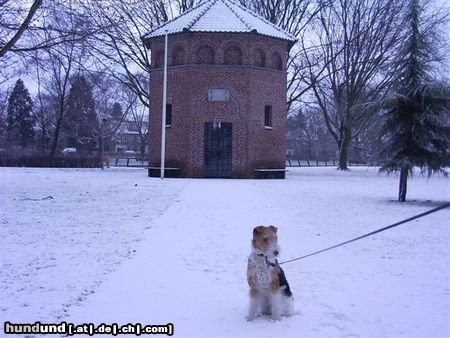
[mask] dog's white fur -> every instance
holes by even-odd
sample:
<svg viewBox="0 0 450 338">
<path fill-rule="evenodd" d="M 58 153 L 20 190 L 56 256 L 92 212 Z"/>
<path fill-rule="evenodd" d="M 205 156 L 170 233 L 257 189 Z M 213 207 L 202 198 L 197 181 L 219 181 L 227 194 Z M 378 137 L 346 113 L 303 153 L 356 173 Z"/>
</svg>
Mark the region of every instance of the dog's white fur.
<svg viewBox="0 0 450 338">
<path fill-rule="evenodd" d="M 273 227 L 275 235 L 266 241 L 267 245 L 263 248 L 259 248 L 255 247 L 255 241 L 253 241 L 252 250 L 248 260 L 248 264 L 247 275 L 250 287 L 250 301 L 247 319 L 250 321 L 260 314 L 271 315 L 272 320 L 280 320 L 282 316 L 290 316 L 294 314 L 293 297 L 284 296 L 279 284 L 278 274 L 281 269 L 276 260 L 279 250 L 276 233 L 277 228 Z"/>
</svg>

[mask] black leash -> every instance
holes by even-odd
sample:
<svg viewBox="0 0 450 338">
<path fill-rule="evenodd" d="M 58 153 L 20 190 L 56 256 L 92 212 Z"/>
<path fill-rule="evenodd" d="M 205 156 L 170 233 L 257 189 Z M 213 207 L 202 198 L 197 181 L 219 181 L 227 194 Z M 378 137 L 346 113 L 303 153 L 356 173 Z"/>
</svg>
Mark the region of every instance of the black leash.
<svg viewBox="0 0 450 338">
<path fill-rule="evenodd" d="M 429 210 L 420 214 L 413 216 L 409 218 L 393 224 L 379 229 L 344 242 L 337 244 L 315 252 L 296 258 L 285 261 L 279 263 L 280 265 L 291 262 L 306 258 L 338 247 L 343 246 L 350 243 L 373 235 L 382 232 L 400 225 L 407 222 L 417 219 L 438 211 L 446 208 L 450 206 L 450 201 L 440 206 Z"/>
</svg>

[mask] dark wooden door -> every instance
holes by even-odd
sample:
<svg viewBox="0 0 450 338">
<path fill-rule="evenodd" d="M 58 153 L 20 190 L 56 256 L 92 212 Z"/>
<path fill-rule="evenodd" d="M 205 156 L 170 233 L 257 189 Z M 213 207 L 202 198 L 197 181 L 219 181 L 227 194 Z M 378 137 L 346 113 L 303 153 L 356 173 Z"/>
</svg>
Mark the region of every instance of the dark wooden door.
<svg viewBox="0 0 450 338">
<path fill-rule="evenodd" d="M 211 178 L 226 178 L 231 177 L 232 169 L 232 123 L 218 122 L 210 122 L 205 123 L 204 132 L 204 176 Z"/>
</svg>

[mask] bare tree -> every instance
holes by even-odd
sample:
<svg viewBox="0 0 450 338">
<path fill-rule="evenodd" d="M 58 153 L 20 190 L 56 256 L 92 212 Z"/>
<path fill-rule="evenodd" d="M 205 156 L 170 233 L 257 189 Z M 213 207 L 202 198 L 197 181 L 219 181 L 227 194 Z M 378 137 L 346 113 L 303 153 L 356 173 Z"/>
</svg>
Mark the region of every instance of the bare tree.
<svg viewBox="0 0 450 338">
<path fill-rule="evenodd" d="M 139 136 L 140 142 L 140 149 L 141 155 L 145 154 L 145 148 L 148 143 L 149 132 L 148 117 L 148 111 L 145 106 L 139 105 L 135 105 L 131 110 L 132 116 L 133 121 Z"/>
<path fill-rule="evenodd" d="M 92 126 L 92 133 L 96 139 L 103 170 L 105 143 L 114 136 L 121 127 L 129 114 L 132 107 L 137 100 L 136 95 L 130 93 L 129 89 L 125 87 L 114 79 L 102 73 L 94 73 L 90 72 L 90 81 L 94 87 L 94 98 L 96 105 L 95 110 L 97 119 L 97 123 Z M 115 111 L 116 105 L 120 105 L 120 109 Z M 121 108 L 124 103 L 125 109 Z M 120 101 L 122 105 L 118 103 Z"/>
<path fill-rule="evenodd" d="M 67 106 L 67 100 L 70 84 L 70 80 L 74 73 L 81 69 L 82 61 L 86 59 L 85 46 L 82 40 L 67 40 L 63 43 L 59 43 L 39 50 L 39 52 L 34 52 L 33 59 L 37 68 L 36 73 L 38 77 L 38 92 L 41 98 L 45 95 L 47 103 L 42 107 L 51 107 L 51 126 L 45 131 L 51 136 L 51 143 L 48 156 L 53 157 L 57 150 L 66 114 Z M 55 2 L 47 7 L 47 15 L 44 20 L 43 25 L 52 26 L 52 30 L 46 31 L 45 41 L 60 41 L 66 32 L 82 30 L 86 24 L 85 20 L 79 17 L 70 2 L 61 7 L 59 3 Z M 42 123 L 49 118 L 41 116 Z"/>
<path fill-rule="evenodd" d="M 31 52 L 43 49 L 48 49 L 66 43 L 75 43 L 83 41 L 88 37 L 96 34 L 96 31 L 89 30 L 90 26 L 79 24 L 88 17 L 83 13 L 83 6 L 84 0 L 51 0 L 53 1 L 34 0 L 30 8 L 26 7 L 26 2 L 10 1 L 0 0 L 4 2 L 0 9 L 0 51 L 0 58 L 4 62 L 4 57 L 8 52 L 12 52 L 17 55 L 27 56 Z M 55 8 L 57 8 L 58 19 L 65 21 L 68 16 L 73 18 L 77 17 L 78 25 L 74 26 L 63 25 L 48 21 L 55 15 Z M 19 20 L 24 16 L 23 23 Z"/>
<path fill-rule="evenodd" d="M 298 159 L 317 160 L 334 160 L 335 156 L 334 145 L 333 141 L 327 132 L 321 114 L 314 109 L 308 108 L 307 107 L 303 110 L 299 110 L 290 114 L 287 121 L 287 139 L 292 148 L 296 148 L 294 158 Z"/>
<path fill-rule="evenodd" d="M 27 29 L 28 29 L 31 22 L 37 11 L 42 4 L 43 0 L 34 0 L 29 9 L 25 18 L 21 24 L 17 28 L 14 22 L 17 17 L 17 12 L 14 8 L 14 5 L 9 6 L 7 0 L 1 0 L 0 3 L 0 26 L 2 29 L 3 34 L 0 35 L 0 58 L 2 58 L 19 40 Z M 14 33 L 11 37 L 8 36 L 11 31 Z M 7 19 L 12 19 L 11 21 Z"/>
<path fill-rule="evenodd" d="M 325 2 L 321 1 L 305 0 L 240 0 L 240 3 L 244 6 L 254 11 L 267 20 L 294 36 L 298 36 L 315 16 L 319 13 L 320 9 L 324 6 Z"/>
<path fill-rule="evenodd" d="M 134 92 L 144 106 L 149 107 L 149 99 L 148 76 L 150 68 L 150 57 L 149 52 L 142 42 L 141 36 L 179 14 L 190 9 L 201 1 L 195 0 L 172 0 L 134 1 L 112 0 L 107 2 L 89 1 L 85 3 L 85 13 L 89 14 L 92 26 L 91 30 L 99 33 L 89 39 L 90 51 L 96 62 L 97 68 L 101 68 L 111 76 Z"/>
<path fill-rule="evenodd" d="M 142 104 L 149 108 L 149 91 L 147 78 L 150 67 L 150 61 L 149 52 L 142 42 L 140 37 L 146 32 L 168 20 L 172 16 L 169 1 L 129 1 L 114 0 L 107 2 L 89 2 L 86 6 L 86 12 L 90 14 L 92 29 L 100 32 L 89 40 L 89 48 L 98 68 L 101 68 L 111 76 L 134 92 Z"/>
<path fill-rule="evenodd" d="M 308 50 L 303 42 L 302 46 L 304 51 L 302 62 L 306 65 L 308 72 L 304 80 L 312 90 L 313 101 L 323 115 L 328 131 L 336 142 L 339 150 L 339 162 L 338 169 L 346 170 L 348 161 L 349 149 L 352 139 L 358 136 L 371 117 L 370 112 L 361 108 L 362 103 L 373 100 L 386 92 L 392 81 L 395 70 L 391 68 L 393 55 L 401 36 L 401 5 L 398 1 L 384 0 L 336 0 L 328 6 L 322 9 L 319 16 L 315 21 L 311 33 L 317 47 L 313 50 Z"/>
<path fill-rule="evenodd" d="M 47 89 L 53 97 L 54 109 L 54 118 L 52 122 L 52 140 L 49 155 L 52 158 L 55 154 L 57 149 L 61 131 L 65 117 L 67 106 L 67 98 L 70 84 L 69 80 L 75 68 L 74 49 L 70 47 L 66 50 L 62 50 L 61 53 L 56 54 L 48 53 L 48 59 L 44 62 L 46 63 L 45 68 L 48 69 L 50 78 L 48 84 L 49 87 Z"/>
<path fill-rule="evenodd" d="M 193 8 L 196 4 L 197 3 L 201 2 L 202 1 L 190 0 L 176 0 L 178 12 L 181 13 L 182 13 Z"/>
<path fill-rule="evenodd" d="M 51 133 L 52 115 L 51 113 L 52 109 L 52 105 L 51 96 L 42 92 L 42 86 L 38 84 L 38 92 L 34 100 L 35 104 L 35 109 L 34 113 L 35 117 L 35 122 L 38 129 L 38 141 L 40 150 L 43 155 L 48 151 L 48 143 L 51 138 Z M 40 77 L 38 74 L 38 81 L 40 84 Z"/>
<path fill-rule="evenodd" d="M 267 20 L 294 36 L 300 39 L 304 37 L 305 33 L 313 20 L 328 3 L 328 0 L 239 0 L 242 5 L 254 11 Z M 290 53 L 286 68 L 288 71 L 288 80 L 287 89 L 288 93 L 287 102 L 288 111 L 310 88 L 303 80 L 304 64 L 301 62 L 303 50 L 295 45 Z M 310 43 L 309 39 L 306 43 Z"/>
</svg>

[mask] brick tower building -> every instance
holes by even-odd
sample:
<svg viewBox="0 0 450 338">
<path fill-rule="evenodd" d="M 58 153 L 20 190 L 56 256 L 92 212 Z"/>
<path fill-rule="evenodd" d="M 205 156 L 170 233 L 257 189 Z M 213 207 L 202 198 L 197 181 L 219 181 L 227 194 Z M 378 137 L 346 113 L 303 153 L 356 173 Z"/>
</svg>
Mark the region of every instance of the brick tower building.
<svg viewBox="0 0 450 338">
<path fill-rule="evenodd" d="M 295 42 L 295 38 L 241 6 L 229 0 L 209 0 L 143 36 L 143 41 L 151 51 L 149 143 L 149 167 L 160 167 L 161 131 L 161 119 L 163 92 L 164 38 L 168 33 L 168 71 L 166 127 L 166 166 L 177 172 L 179 177 L 224 177 L 251 178 L 263 173 L 274 173 L 273 171 L 260 169 L 283 169 L 277 172 L 279 177 L 284 177 L 285 157 L 286 91 L 287 74 L 285 69 L 288 52 Z M 150 176 L 159 175 L 158 170 L 149 170 Z"/>
</svg>

